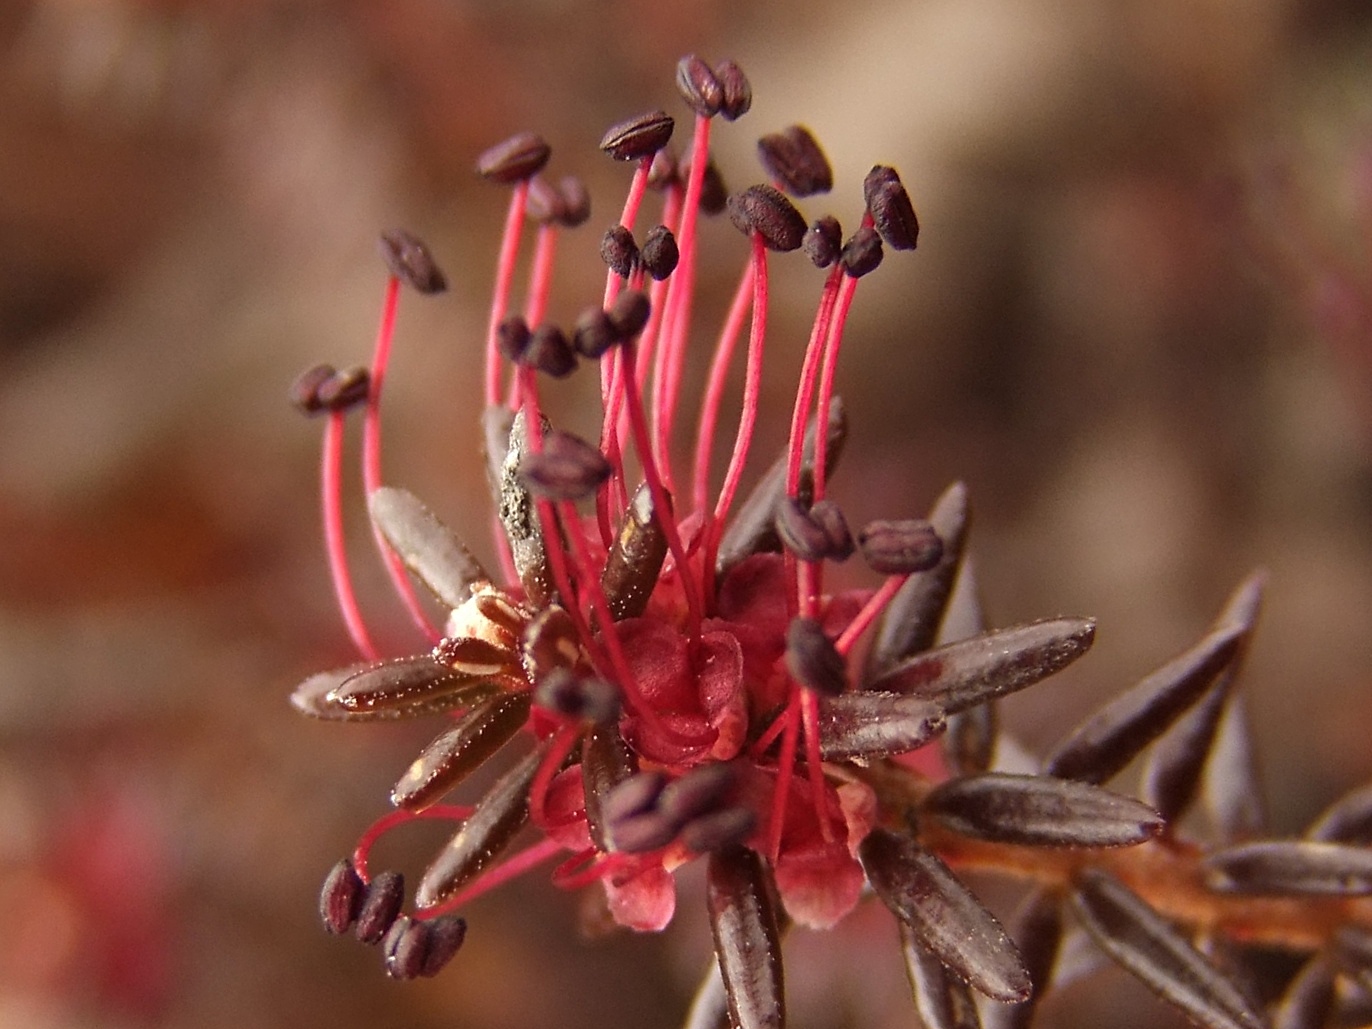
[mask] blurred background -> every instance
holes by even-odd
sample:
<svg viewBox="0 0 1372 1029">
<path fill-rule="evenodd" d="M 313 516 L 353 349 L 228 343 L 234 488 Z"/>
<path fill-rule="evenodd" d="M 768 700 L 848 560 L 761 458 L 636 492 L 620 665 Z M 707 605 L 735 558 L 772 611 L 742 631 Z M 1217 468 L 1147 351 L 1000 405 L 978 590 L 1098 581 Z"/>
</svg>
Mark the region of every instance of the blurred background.
<svg viewBox="0 0 1372 1029">
<path fill-rule="evenodd" d="M 742 63 L 757 94 L 752 114 L 715 132 L 722 172 L 735 189 L 759 179 L 754 138 L 800 120 L 825 144 L 839 175 L 834 197 L 804 209 L 856 223 L 862 174 L 876 161 L 899 166 L 922 218 L 919 251 L 892 255 L 861 289 L 839 386 L 856 417 L 836 490 L 853 521 L 918 514 L 955 477 L 968 481 L 977 519 L 972 538 L 988 612 L 996 625 L 1063 613 L 1100 618 L 1096 649 L 1065 675 L 1013 701 L 1008 722 L 1029 747 L 1047 746 L 1074 717 L 1188 645 L 1250 568 L 1270 569 L 1268 601 L 1246 674 L 1274 829 L 1292 832 L 1344 788 L 1372 778 L 1372 643 L 1372 8 L 1354 0 L 876 0 L 844 4 L 526 0 L 7 0 L 0 8 L 0 905 L 0 1027 L 287 1026 L 674 1026 L 708 954 L 697 884 L 684 881 L 678 923 L 661 938 L 579 938 L 576 904 L 533 877 L 475 905 L 465 952 L 437 981 L 389 983 L 375 952 L 324 937 L 315 914 L 316 891 L 433 726 L 341 727 L 298 720 L 285 698 L 299 678 L 352 659 L 328 586 L 316 511 L 318 429 L 287 406 L 284 388 L 306 364 L 366 362 L 383 290 L 376 232 L 402 224 L 428 240 L 453 285 L 440 299 L 405 297 L 386 413 L 388 481 L 416 490 L 488 555 L 474 378 L 505 197 L 470 172 L 478 151 L 520 128 L 540 130 L 554 146 L 554 170 L 585 176 L 598 206 L 587 228 L 566 236 L 552 313 L 567 320 L 599 293 L 598 233 L 614 219 L 628 175 L 594 148 L 609 123 L 659 105 L 687 122 L 671 84 L 675 59 L 689 50 Z M 796 1026 L 916 1025 L 886 915 L 866 910 L 831 937 L 799 934 L 787 945 Z M 778 264 L 764 447 L 779 446 L 819 277 L 801 259 Z M 1168 1024 L 1140 989 L 1110 975 L 1051 1001 L 1044 1026 Z M 366 547 L 360 502 L 350 509 L 364 606 L 394 653 L 416 646 Z M 701 343 L 731 289 L 746 247 L 726 222 L 706 229 Z M 436 839 L 419 832 L 380 859 L 416 870 Z"/>
</svg>

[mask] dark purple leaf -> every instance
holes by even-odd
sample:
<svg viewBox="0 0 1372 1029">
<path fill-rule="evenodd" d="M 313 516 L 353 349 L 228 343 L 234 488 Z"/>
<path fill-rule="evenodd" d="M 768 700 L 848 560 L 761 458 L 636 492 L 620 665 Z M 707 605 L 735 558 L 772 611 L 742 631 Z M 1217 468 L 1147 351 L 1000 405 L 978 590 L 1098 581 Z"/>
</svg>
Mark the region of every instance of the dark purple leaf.
<svg viewBox="0 0 1372 1029">
<path fill-rule="evenodd" d="M 994 759 L 998 730 L 997 704 L 992 701 L 949 715 L 947 719 L 947 730 L 941 738 L 942 751 L 945 762 L 953 773 L 959 775 L 970 775 L 989 770 Z"/>
<path fill-rule="evenodd" d="M 625 743 L 616 724 L 596 725 L 583 741 L 581 767 L 587 819 L 593 841 L 603 850 L 609 849 L 604 810 L 605 801 L 619 784 L 633 776 L 637 770 L 637 762 Z"/>
<path fill-rule="evenodd" d="M 820 751 L 826 760 L 866 759 L 905 753 L 923 745 L 943 732 L 946 726 L 945 714 L 938 705 L 920 698 L 890 693 L 860 692 L 821 698 L 819 709 Z"/>
<path fill-rule="evenodd" d="M 738 508 L 721 538 L 716 565 L 719 578 L 742 559 L 761 552 L 778 552 L 782 547 L 775 528 L 777 511 L 785 496 L 787 456 L 784 452 L 768 470 Z M 846 411 L 840 397 L 834 395 L 829 411 L 825 457 L 826 477 L 832 475 L 842 451 L 847 433 Z M 808 507 L 813 499 L 816 422 L 813 416 L 808 424 L 802 446 L 802 462 L 798 490 L 800 503 Z"/>
<path fill-rule="evenodd" d="M 951 974 L 943 963 L 923 945 L 909 925 L 899 922 L 901 944 L 906 970 L 920 1017 L 927 1029 L 981 1029 L 981 1023 L 972 993 L 967 983 Z"/>
<path fill-rule="evenodd" d="M 619 532 L 607 555 L 600 581 L 613 618 L 619 620 L 640 616 L 646 608 L 662 567 L 668 548 L 661 522 L 655 512 L 651 492 L 646 483 L 639 487 L 629 505 Z"/>
<path fill-rule="evenodd" d="M 1372 844 L 1372 783 L 1350 791 L 1331 805 L 1314 820 L 1304 834 L 1305 839 L 1328 842 L 1367 845 Z"/>
<path fill-rule="evenodd" d="M 967 490 L 963 483 L 957 482 L 946 489 L 934 505 L 927 518 L 944 547 L 939 563 L 929 570 L 911 576 L 897 592 L 877 623 L 866 666 L 866 681 L 870 684 L 901 660 L 931 647 L 934 643 L 963 555 L 969 518 Z"/>
<path fill-rule="evenodd" d="M 483 871 L 506 847 L 528 818 L 529 788 L 549 745 L 545 742 L 502 776 L 479 802 L 476 808 L 425 872 L 416 893 L 416 903 L 419 908 L 431 908 L 440 905 Z"/>
<path fill-rule="evenodd" d="M 1169 823 L 1181 817 L 1195 799 L 1205 764 L 1214 743 L 1231 685 L 1241 663 L 1245 644 L 1241 642 L 1234 660 L 1194 708 L 1177 721 L 1150 750 L 1143 776 L 1142 798 L 1159 811 Z M 1250 635 L 1259 610 L 1265 574 L 1250 575 L 1231 595 L 1215 624 L 1215 628 L 1237 627 Z"/>
<path fill-rule="evenodd" d="M 870 690 L 903 694 L 934 701 L 951 713 L 1015 692 L 1058 672 L 1086 652 L 1094 641 L 1095 623 L 1087 618 L 1058 618 L 992 631 L 914 655 L 893 665 L 886 673 L 869 683 Z"/>
<path fill-rule="evenodd" d="M 540 522 L 533 498 L 518 472 L 529 448 L 524 410 L 514 415 L 503 449 L 497 450 L 491 436 L 498 431 L 509 414 L 502 408 L 489 409 L 485 419 L 486 425 L 488 464 L 496 454 L 504 454 L 496 473 L 495 492 L 498 499 L 499 515 L 511 552 L 513 563 L 529 605 L 537 609 L 545 606 L 553 597 L 554 589 Z M 551 428 L 544 418 L 544 432 Z"/>
<path fill-rule="evenodd" d="M 1157 835 L 1164 825 L 1155 811 L 1140 802 L 1085 783 L 1042 776 L 1023 776 L 992 772 L 950 780 L 933 789 L 921 810 L 964 836 L 1017 845 L 1055 847 L 1116 847 L 1137 845 Z"/>
<path fill-rule="evenodd" d="M 1221 718 L 1215 741 L 1205 767 L 1203 783 L 1205 806 L 1216 834 L 1224 843 L 1260 837 L 1266 824 L 1266 812 L 1249 727 L 1246 704 L 1241 695 L 1231 694 Z"/>
<path fill-rule="evenodd" d="M 1045 774 L 1101 784 L 1117 773 L 1199 699 L 1234 657 L 1245 630 L 1232 626 L 1212 630 L 1201 641 L 1104 706 L 1069 735 L 1044 762 Z"/>
<path fill-rule="evenodd" d="M 1115 879 L 1097 870 L 1086 869 L 1079 875 L 1071 903 L 1079 919 L 1100 947 L 1118 963 L 1166 1001 L 1181 1009 L 1191 1020 L 1210 1029 L 1263 1029 L 1267 1023 L 1261 1012 L 1224 974 L 1209 963 L 1173 925 Z"/>
<path fill-rule="evenodd" d="M 935 855 L 923 849 L 914 839 L 877 828 L 862 841 L 859 855 L 868 879 L 880 900 L 903 922 L 909 926 L 916 938 L 954 973 L 980 992 L 999 1001 L 1020 1001 L 1030 996 L 1031 982 L 1021 956 L 997 920 Z"/>
<path fill-rule="evenodd" d="M 1322 1029 L 1333 1011 L 1336 997 L 1335 968 L 1328 958 L 1322 955 L 1317 955 L 1305 963 L 1287 987 L 1273 1014 L 1272 1029 Z"/>
<path fill-rule="evenodd" d="M 473 698 L 500 689 L 490 675 L 460 670 L 439 662 L 430 654 L 392 660 L 368 666 L 345 679 L 326 695 L 323 702 L 354 714 L 393 711 L 402 716 L 448 709 L 477 702 Z"/>
<path fill-rule="evenodd" d="M 1208 855 L 1204 862 L 1207 886 L 1222 892 L 1281 895 L 1363 896 L 1372 893 L 1372 850 L 1332 843 L 1291 840 L 1276 840 L 1242 844 Z"/>
<path fill-rule="evenodd" d="M 496 753 L 523 727 L 529 716 L 531 702 L 528 692 L 516 692 L 493 697 L 467 711 L 423 750 L 392 790 L 391 801 L 395 806 L 413 811 L 422 810 L 441 799 Z"/>
<path fill-rule="evenodd" d="M 987 1029 L 1027 1029 L 1032 1023 L 1037 1006 L 1052 981 L 1063 932 L 1061 908 L 1062 898 L 1055 889 L 1041 888 L 1027 896 L 1016 913 L 1010 929 L 1011 935 L 1019 949 L 1033 984 L 1033 993 L 1028 999 L 1016 1003 L 985 1006 L 983 1022 Z"/>
<path fill-rule="evenodd" d="M 784 990 L 779 931 L 766 870 L 758 854 L 739 845 L 711 853 L 707 874 L 707 902 L 715 948 L 733 1025 L 741 1029 L 781 1029 L 785 1022 Z"/>
</svg>

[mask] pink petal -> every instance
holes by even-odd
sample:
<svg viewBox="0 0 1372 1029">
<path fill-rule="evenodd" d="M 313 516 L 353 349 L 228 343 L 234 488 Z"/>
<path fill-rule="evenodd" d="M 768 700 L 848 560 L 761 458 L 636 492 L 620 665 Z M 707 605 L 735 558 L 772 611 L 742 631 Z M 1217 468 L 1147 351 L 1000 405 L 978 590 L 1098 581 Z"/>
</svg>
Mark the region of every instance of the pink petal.
<svg viewBox="0 0 1372 1029">
<path fill-rule="evenodd" d="M 845 844 L 819 844 L 800 850 L 783 850 L 776 865 L 775 878 L 784 908 L 794 921 L 809 928 L 822 929 L 831 928 L 855 907 L 860 897 L 864 882 L 862 867 L 850 854 Z"/>
<path fill-rule="evenodd" d="M 604 880 L 604 886 L 611 915 L 618 924 L 639 931 L 659 932 L 670 923 L 675 907 L 675 879 L 659 865 L 653 865 L 623 883 Z"/>
<path fill-rule="evenodd" d="M 625 740 L 639 756 L 649 761 L 672 767 L 680 767 L 694 764 L 708 754 L 718 738 L 719 732 L 700 714 L 659 713 L 658 717 L 665 730 L 636 715 L 627 715 L 621 720 L 620 727 Z"/>
<path fill-rule="evenodd" d="M 631 618 L 618 623 L 616 629 L 639 691 L 655 711 L 695 712 L 699 710 L 699 702 L 689 664 L 687 639 L 671 625 L 654 618 Z"/>
<path fill-rule="evenodd" d="M 717 730 L 719 736 L 711 750 L 711 756 L 721 760 L 729 760 L 738 754 L 746 739 L 748 720 L 747 697 L 743 690 L 743 658 L 741 646 L 731 632 L 708 632 L 703 634 L 700 643 L 693 651 L 693 664 L 696 670 L 701 701 L 711 726 Z"/>
</svg>

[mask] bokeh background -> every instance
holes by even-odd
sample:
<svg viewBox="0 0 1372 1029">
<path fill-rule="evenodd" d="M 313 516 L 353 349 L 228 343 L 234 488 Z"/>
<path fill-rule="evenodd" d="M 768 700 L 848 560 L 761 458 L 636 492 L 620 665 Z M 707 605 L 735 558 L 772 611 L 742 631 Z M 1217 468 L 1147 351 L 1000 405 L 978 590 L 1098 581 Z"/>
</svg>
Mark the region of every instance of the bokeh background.
<svg viewBox="0 0 1372 1029">
<path fill-rule="evenodd" d="M 470 172 L 478 151 L 517 129 L 537 128 L 554 144 L 556 168 L 589 180 L 598 214 L 565 242 L 553 312 L 569 317 L 596 294 L 598 233 L 618 209 L 627 174 L 594 150 L 605 125 L 656 105 L 684 117 L 671 72 L 682 52 L 738 59 L 754 82 L 754 112 L 715 135 L 730 184 L 756 181 L 755 136 L 801 120 L 825 143 L 840 176 L 831 209 L 852 224 L 867 166 L 897 164 L 922 216 L 919 251 L 889 257 L 861 292 L 841 379 L 856 424 L 836 487 L 853 520 L 918 513 L 954 477 L 970 483 L 977 521 L 973 539 L 987 610 L 997 625 L 1063 612 L 1100 618 L 1096 649 L 1067 674 L 1008 705 L 1014 732 L 1032 748 L 1192 640 L 1248 569 L 1270 569 L 1270 595 L 1246 676 L 1275 829 L 1292 831 L 1344 787 L 1372 778 L 1372 250 L 1372 9 L 1357 0 L 868 0 L 856 3 L 593 0 L 8 0 L 0 6 L 0 930 L 0 1026 L 50 1027 L 673 1026 L 706 960 L 707 932 L 688 879 L 678 924 L 661 938 L 580 938 L 575 900 L 530 878 L 473 907 L 468 948 L 439 980 L 399 986 L 384 979 L 374 952 L 323 936 L 313 911 L 319 878 L 374 812 L 432 726 L 336 727 L 297 720 L 284 700 L 298 678 L 350 658 L 332 603 L 316 519 L 317 427 L 289 410 L 284 387 L 309 362 L 365 362 L 383 290 L 376 231 L 403 224 L 427 238 L 453 283 L 441 299 L 406 298 L 387 399 L 387 479 L 418 491 L 483 551 L 487 508 L 476 455 L 477 353 L 505 198 Z M 831 937 L 797 935 L 788 945 L 795 1024 L 803 1027 L 915 1025 L 886 916 L 868 911 Z M 801 260 L 779 266 L 765 445 L 778 445 L 818 278 Z M 1138 988 L 1110 975 L 1057 996 L 1044 1011 L 1045 1026 L 1170 1024 Z M 392 649 L 414 644 L 365 547 L 360 504 L 352 509 L 363 601 Z M 721 223 L 706 230 L 703 309 L 717 312 L 743 258 L 743 240 Z M 386 851 L 412 870 L 435 841 L 417 832 L 413 851 Z"/>
</svg>

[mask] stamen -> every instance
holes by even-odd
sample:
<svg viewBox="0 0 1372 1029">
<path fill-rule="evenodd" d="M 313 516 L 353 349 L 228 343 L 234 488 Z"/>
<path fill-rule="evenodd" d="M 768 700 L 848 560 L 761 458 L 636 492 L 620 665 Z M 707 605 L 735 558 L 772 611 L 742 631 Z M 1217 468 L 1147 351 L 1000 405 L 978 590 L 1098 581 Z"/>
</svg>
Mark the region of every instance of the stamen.
<svg viewBox="0 0 1372 1029">
<path fill-rule="evenodd" d="M 521 851 L 487 871 L 446 901 L 433 907 L 417 909 L 411 917 L 417 921 L 426 921 L 442 916 L 470 903 L 479 897 L 517 878 L 560 852 L 563 848 L 554 839 L 546 838 Z"/>
<path fill-rule="evenodd" d="M 418 820 L 436 820 L 459 821 L 465 820 L 476 809 L 472 806 L 458 805 L 434 805 L 421 811 L 399 810 L 389 812 L 375 820 L 357 841 L 352 858 L 353 864 L 363 883 L 369 883 L 368 862 L 370 850 L 383 835 L 391 830 Z"/>
<path fill-rule="evenodd" d="M 487 334 L 485 400 L 486 407 L 499 405 L 501 390 L 501 364 L 498 346 L 498 328 L 507 313 L 526 211 L 529 183 L 527 179 L 514 183 L 497 260 L 496 274 Z"/>
<path fill-rule="evenodd" d="M 530 787 L 529 811 L 532 822 L 539 828 L 547 828 L 546 808 L 547 793 L 553 779 L 557 774 L 566 758 L 584 733 L 586 727 L 578 722 L 570 722 L 559 729 L 540 763 Z"/>
<path fill-rule="evenodd" d="M 341 466 L 345 415 L 343 411 L 332 411 L 326 424 L 321 463 L 321 492 L 327 554 L 335 595 L 348 632 L 361 655 L 368 661 L 378 661 L 380 655 L 367 630 L 358 605 L 348 564 L 342 514 Z"/>
<path fill-rule="evenodd" d="M 773 796 L 773 803 L 769 830 L 768 853 L 770 860 L 775 864 L 779 855 L 791 778 L 795 767 L 798 731 L 800 727 L 801 716 L 799 704 L 803 690 L 792 688 L 785 710 L 779 719 L 783 724 L 781 750 L 778 761 L 777 772 L 778 777 Z"/>
<path fill-rule="evenodd" d="M 363 436 L 363 476 L 365 493 L 370 496 L 382 487 L 380 456 L 380 401 L 393 338 L 401 280 L 393 274 L 388 277 L 371 370 L 371 385 L 364 415 Z M 394 587 L 417 627 L 434 644 L 441 638 L 441 632 L 434 626 L 420 601 L 401 559 L 394 551 L 378 527 L 373 524 L 372 534 Z"/>
<path fill-rule="evenodd" d="M 750 308 L 753 298 L 754 265 L 750 260 L 745 266 L 714 350 L 698 423 L 692 502 L 693 510 L 703 514 L 708 504 L 710 461 L 729 368 L 744 319 Z"/>
<path fill-rule="evenodd" d="M 846 656 L 855 642 L 880 614 L 909 577 L 908 573 L 888 577 L 839 636 L 835 643 L 836 650 L 841 654 Z"/>
<path fill-rule="evenodd" d="M 712 592 L 714 563 L 720 535 L 738 487 L 751 443 L 760 401 L 760 385 L 767 319 L 768 291 L 767 244 L 760 232 L 752 233 L 753 297 L 750 335 L 740 422 L 730 463 L 712 518 L 708 518 L 702 532 L 706 542 L 704 572 L 708 591 Z"/>
</svg>

